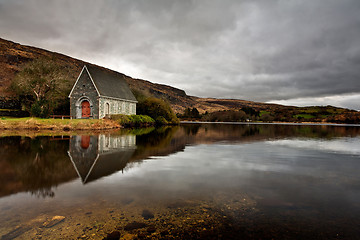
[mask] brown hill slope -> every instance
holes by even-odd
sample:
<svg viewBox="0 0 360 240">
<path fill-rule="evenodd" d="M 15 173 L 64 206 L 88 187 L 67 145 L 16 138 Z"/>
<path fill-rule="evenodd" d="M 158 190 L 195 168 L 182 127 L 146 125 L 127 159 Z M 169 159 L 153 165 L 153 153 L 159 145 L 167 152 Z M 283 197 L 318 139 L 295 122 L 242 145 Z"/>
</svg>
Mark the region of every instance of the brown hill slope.
<svg viewBox="0 0 360 240">
<path fill-rule="evenodd" d="M 37 58 L 44 57 L 48 57 L 56 59 L 60 63 L 68 66 L 73 74 L 73 78 L 76 79 L 77 76 L 85 62 L 69 57 L 65 55 L 49 51 L 34 47 L 27 46 L 5 40 L 0 38 L 0 96 L 12 96 L 12 93 L 7 90 L 15 76 L 16 73 L 21 69 L 22 65 Z"/>
<path fill-rule="evenodd" d="M 200 98 L 186 95 L 185 91 L 169 86 L 161 84 L 157 84 L 144 80 L 131 78 L 131 77 L 124 75 L 132 90 L 140 92 L 152 96 L 165 99 L 169 101 L 174 110 L 181 113 L 188 107 L 196 107 L 201 113 L 206 111 L 210 112 L 238 108 L 245 106 L 251 106 L 258 110 L 266 110 L 283 109 L 288 107 L 274 104 L 267 104 L 241 100 L 229 99 Z M 30 46 L 26 46 L 3 39 L 0 38 L 0 97 L 5 98 L 14 96 L 14 93 L 8 91 L 8 87 L 9 87 L 16 74 L 24 64 L 37 58 L 44 57 L 49 57 L 66 66 L 71 69 L 72 77 L 71 81 L 74 83 L 84 64 L 94 65 L 89 63 L 61 54 Z"/>
</svg>

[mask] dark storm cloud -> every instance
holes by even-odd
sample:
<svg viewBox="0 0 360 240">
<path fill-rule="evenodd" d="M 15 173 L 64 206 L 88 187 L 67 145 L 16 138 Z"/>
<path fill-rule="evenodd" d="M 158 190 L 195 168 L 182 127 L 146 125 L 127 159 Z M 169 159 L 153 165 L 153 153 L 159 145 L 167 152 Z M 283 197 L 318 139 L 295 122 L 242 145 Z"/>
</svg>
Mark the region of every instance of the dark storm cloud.
<svg viewBox="0 0 360 240">
<path fill-rule="evenodd" d="M 310 1 L 282 0 L 273 1 L 265 0 L 252 1 L 224 0 L 166 0 L 80 1 L 18 0 L 10 1 L 0 0 L 0 35 L 4 38 L 61 52 L 117 70 L 138 78 L 143 78 L 156 82 L 168 84 L 185 89 L 188 94 L 202 96 L 235 98 L 264 101 L 324 97 L 360 93 L 360 0 L 314 0 Z M 341 101 L 350 106 L 352 98 Z"/>
</svg>

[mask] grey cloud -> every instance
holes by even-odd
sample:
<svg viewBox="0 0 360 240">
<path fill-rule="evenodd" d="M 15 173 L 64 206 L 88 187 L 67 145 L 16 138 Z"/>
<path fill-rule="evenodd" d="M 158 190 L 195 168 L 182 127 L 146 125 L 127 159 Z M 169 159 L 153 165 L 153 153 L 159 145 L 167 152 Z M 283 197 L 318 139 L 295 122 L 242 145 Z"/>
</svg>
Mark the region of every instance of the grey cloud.
<svg viewBox="0 0 360 240">
<path fill-rule="evenodd" d="M 171 85 L 182 88 L 189 94 L 207 97 L 227 97 L 261 101 L 282 100 L 309 97 L 327 96 L 360 92 L 360 14 L 360 4 L 359 0 L 267 1 L 263 0 L 251 1 L 223 0 L 165 0 L 79 1 L 20 0 L 10 1 L 0 0 L 0 36 L 12 40 L 57 51 L 121 71 L 134 77 Z"/>
</svg>

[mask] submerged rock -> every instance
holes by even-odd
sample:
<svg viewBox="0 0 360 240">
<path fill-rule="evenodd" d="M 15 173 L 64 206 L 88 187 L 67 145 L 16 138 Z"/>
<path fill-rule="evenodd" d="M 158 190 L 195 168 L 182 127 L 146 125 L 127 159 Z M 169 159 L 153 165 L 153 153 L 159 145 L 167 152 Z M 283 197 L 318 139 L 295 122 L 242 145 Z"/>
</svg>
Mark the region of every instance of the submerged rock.
<svg viewBox="0 0 360 240">
<path fill-rule="evenodd" d="M 156 227 L 152 225 L 148 227 L 146 231 L 151 234 L 152 233 L 156 232 Z"/>
<path fill-rule="evenodd" d="M 63 216 L 54 216 L 53 218 L 43 223 L 43 227 L 50 228 L 63 221 L 66 218 Z"/>
<path fill-rule="evenodd" d="M 153 218 L 154 218 L 154 214 L 149 211 L 150 210 L 144 209 L 146 210 L 143 210 L 142 214 L 142 218 L 143 216 L 145 220 L 147 220 Z"/>
<path fill-rule="evenodd" d="M 114 231 L 110 233 L 106 236 L 108 237 L 103 238 L 103 240 L 116 240 L 120 239 L 120 232 L 118 231 Z"/>
<path fill-rule="evenodd" d="M 19 227 L 12 231 L 6 234 L 1 237 L 1 240 L 8 240 L 13 239 L 17 237 L 30 230 L 31 228 L 31 226 L 21 226 L 23 227 Z"/>
<path fill-rule="evenodd" d="M 124 228 L 124 230 L 129 231 L 133 230 L 147 227 L 147 225 L 146 224 L 142 222 L 138 222 L 134 221 L 134 222 L 127 224 Z"/>
<path fill-rule="evenodd" d="M 135 200 L 131 198 L 125 198 L 121 200 L 121 204 L 122 203 L 125 205 L 127 205 L 133 202 Z"/>
</svg>

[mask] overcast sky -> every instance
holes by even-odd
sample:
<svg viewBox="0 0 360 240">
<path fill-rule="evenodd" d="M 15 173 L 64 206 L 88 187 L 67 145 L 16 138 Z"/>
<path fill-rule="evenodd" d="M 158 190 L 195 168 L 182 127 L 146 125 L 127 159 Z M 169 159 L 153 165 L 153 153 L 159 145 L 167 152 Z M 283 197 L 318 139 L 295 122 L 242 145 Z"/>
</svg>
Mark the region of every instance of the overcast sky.
<svg viewBox="0 0 360 240">
<path fill-rule="evenodd" d="M 88 0 L 0 0 L 0 37 L 23 44 L 35 46 L 62 53 L 124 73 L 132 77 L 169 85 L 183 89 L 190 95 L 205 97 L 229 98 L 297 105 L 334 105 L 360 110 L 360 0 L 354 0 L 116 0 L 112 1 Z"/>
</svg>

